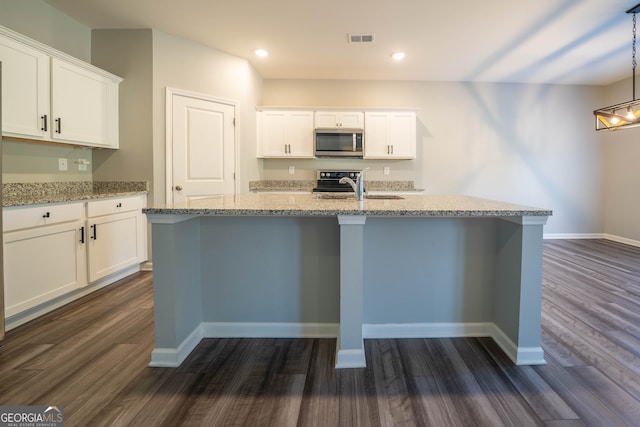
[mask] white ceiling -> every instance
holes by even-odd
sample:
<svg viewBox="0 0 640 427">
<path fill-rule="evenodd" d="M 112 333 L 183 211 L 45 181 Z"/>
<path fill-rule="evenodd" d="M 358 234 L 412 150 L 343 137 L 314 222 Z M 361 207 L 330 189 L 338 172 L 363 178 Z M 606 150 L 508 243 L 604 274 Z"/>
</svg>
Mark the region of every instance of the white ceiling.
<svg viewBox="0 0 640 427">
<path fill-rule="evenodd" d="M 259 74 L 268 79 L 347 79 L 514 82 L 586 84 L 609 84 L 631 76 L 632 15 L 624 13 L 640 0 L 388 0 L 44 0 L 49 4 L 92 29 L 129 28 L 153 28 L 212 47 L 249 60 Z M 349 44 L 347 33 L 375 33 L 375 42 L 371 44 Z M 389 56 L 396 51 L 406 51 L 405 61 L 393 62 Z M 266 58 L 257 58 L 252 52 L 257 48 L 266 48 L 271 54 Z"/>
</svg>

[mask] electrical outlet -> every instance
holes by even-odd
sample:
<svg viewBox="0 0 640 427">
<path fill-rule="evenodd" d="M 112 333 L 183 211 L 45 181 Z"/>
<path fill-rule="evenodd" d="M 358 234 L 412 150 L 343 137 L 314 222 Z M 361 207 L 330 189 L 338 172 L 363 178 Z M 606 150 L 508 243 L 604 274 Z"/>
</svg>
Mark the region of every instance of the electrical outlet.
<svg viewBox="0 0 640 427">
<path fill-rule="evenodd" d="M 390 168 L 387 166 L 386 165 L 383 169 L 383 174 L 385 175 L 389 175 L 390 173 Z"/>
<path fill-rule="evenodd" d="M 85 162 L 81 162 L 79 163 L 78 164 L 78 170 L 81 171 L 87 171 L 87 164 Z"/>
<path fill-rule="evenodd" d="M 295 166 L 289 166 L 288 171 L 289 174 L 292 175 L 295 173 Z"/>
<path fill-rule="evenodd" d="M 61 171 L 67 171 L 68 169 L 68 160 L 65 158 L 58 158 L 58 170 Z"/>
</svg>

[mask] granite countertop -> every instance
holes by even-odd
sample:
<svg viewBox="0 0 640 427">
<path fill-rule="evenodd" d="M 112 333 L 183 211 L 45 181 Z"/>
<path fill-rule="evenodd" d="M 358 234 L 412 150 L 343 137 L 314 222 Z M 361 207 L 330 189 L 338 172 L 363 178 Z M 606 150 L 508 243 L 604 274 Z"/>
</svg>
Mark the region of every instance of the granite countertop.
<svg viewBox="0 0 640 427">
<path fill-rule="evenodd" d="M 143 210 L 145 214 L 232 216 L 329 216 L 344 215 L 438 217 L 500 217 L 545 216 L 553 215 L 551 210 L 537 208 L 461 195 L 407 195 L 397 200 L 366 199 L 360 202 L 351 197 L 343 197 L 336 199 L 324 199 L 319 194 L 282 194 L 255 193 L 249 194 L 212 196 L 183 203 L 153 206 Z"/>
<path fill-rule="evenodd" d="M 22 206 L 55 203 L 60 203 L 105 198 L 144 194 L 148 194 L 148 183 L 144 181 L 76 181 L 72 182 L 15 183 L 3 183 L 3 192 L 2 203 L 3 207 Z"/>
<path fill-rule="evenodd" d="M 317 180 L 263 180 L 261 181 L 252 181 L 248 184 L 251 192 L 311 192 L 317 185 Z M 364 186 L 367 191 L 372 192 L 421 192 L 425 190 L 415 188 L 413 181 L 387 181 L 365 180 Z"/>
</svg>

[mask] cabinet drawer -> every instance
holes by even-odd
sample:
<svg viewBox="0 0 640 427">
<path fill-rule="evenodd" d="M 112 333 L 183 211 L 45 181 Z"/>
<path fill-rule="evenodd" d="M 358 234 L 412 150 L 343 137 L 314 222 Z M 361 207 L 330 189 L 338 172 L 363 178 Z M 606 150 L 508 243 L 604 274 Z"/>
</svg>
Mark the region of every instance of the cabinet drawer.
<svg viewBox="0 0 640 427">
<path fill-rule="evenodd" d="M 90 218 L 100 216 L 137 210 L 141 210 L 144 206 L 144 197 L 140 196 L 134 196 L 130 197 L 126 197 L 114 198 L 87 202 L 87 216 Z"/>
<path fill-rule="evenodd" d="M 60 223 L 82 219 L 84 204 L 81 202 L 56 205 L 47 205 L 23 207 L 9 207 L 3 208 L 3 231 L 10 231 Z"/>
</svg>

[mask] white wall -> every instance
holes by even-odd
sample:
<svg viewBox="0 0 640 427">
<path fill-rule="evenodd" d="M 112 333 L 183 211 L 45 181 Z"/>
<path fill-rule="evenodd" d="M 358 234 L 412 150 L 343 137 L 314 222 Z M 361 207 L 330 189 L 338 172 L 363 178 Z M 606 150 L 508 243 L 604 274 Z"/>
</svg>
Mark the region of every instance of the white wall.
<svg viewBox="0 0 640 427">
<path fill-rule="evenodd" d="M 236 130 L 238 155 L 240 160 L 238 174 L 240 192 L 248 192 L 248 182 L 258 178 L 258 161 L 255 155 L 255 105 L 259 103 L 262 89 L 262 80 L 247 61 L 211 48 L 155 30 L 153 30 L 153 151 L 154 173 L 154 201 L 161 204 L 165 199 L 165 91 L 167 87 L 199 93 L 234 102 L 237 106 L 236 114 L 237 124 Z"/>
<path fill-rule="evenodd" d="M 617 238 L 628 239 L 640 245 L 640 127 L 611 132 L 607 131 L 599 132 L 605 143 L 604 157 L 606 173 L 604 183 L 605 221 L 604 232 Z M 633 99 L 631 78 L 606 87 L 606 97 L 604 103 L 600 107 L 618 104 Z"/>
<path fill-rule="evenodd" d="M 371 166 L 370 179 L 411 179 L 429 194 L 467 194 L 552 209 L 554 213 L 544 231 L 549 234 L 601 233 L 603 229 L 603 148 L 594 129 L 592 112 L 602 100 L 602 88 L 581 86 L 429 82 L 264 80 L 263 104 L 280 106 L 413 107 L 417 109 L 418 123 L 418 158 L 414 161 L 314 160 L 300 161 L 264 160 L 262 175 L 265 179 L 284 178 L 287 165 L 297 165 L 299 178 L 311 179 L 315 168 Z M 391 166 L 391 176 L 382 176 L 382 166 Z"/>
</svg>

